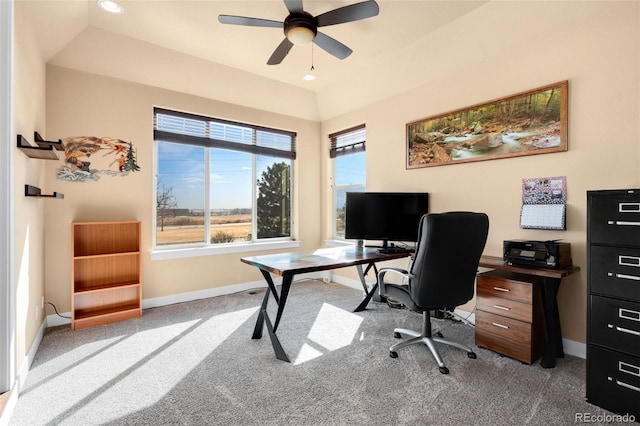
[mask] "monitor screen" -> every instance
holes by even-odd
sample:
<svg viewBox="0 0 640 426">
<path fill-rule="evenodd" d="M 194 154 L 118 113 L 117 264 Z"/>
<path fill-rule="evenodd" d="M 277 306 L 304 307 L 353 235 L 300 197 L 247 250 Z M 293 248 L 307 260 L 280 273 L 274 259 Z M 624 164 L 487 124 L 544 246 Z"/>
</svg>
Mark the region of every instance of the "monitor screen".
<svg viewBox="0 0 640 426">
<path fill-rule="evenodd" d="M 428 193 L 374 192 L 347 192 L 345 208 L 345 238 L 359 240 L 382 240 L 385 247 L 389 241 L 399 241 L 415 242 L 417 238 L 418 226 L 421 217 L 428 212 Z"/>
</svg>

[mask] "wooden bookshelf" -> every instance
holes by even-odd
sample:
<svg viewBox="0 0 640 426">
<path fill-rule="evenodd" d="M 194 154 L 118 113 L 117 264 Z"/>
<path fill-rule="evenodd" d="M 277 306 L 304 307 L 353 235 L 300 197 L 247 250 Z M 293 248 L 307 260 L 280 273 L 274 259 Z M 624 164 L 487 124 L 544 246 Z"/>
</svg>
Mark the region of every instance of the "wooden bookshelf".
<svg viewBox="0 0 640 426">
<path fill-rule="evenodd" d="M 84 328 L 142 316 L 141 260 L 140 245 L 140 221 L 120 221 L 116 222 L 73 222 L 72 230 L 72 331 Z"/>
</svg>

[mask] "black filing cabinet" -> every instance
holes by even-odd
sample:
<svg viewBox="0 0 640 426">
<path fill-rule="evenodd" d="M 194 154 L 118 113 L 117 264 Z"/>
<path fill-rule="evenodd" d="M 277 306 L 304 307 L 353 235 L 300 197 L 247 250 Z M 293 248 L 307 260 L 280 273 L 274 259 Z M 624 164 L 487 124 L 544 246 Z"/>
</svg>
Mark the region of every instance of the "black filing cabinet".
<svg viewBox="0 0 640 426">
<path fill-rule="evenodd" d="M 587 401 L 618 414 L 631 414 L 640 419 L 640 189 L 587 191 L 588 296 L 587 325 Z"/>
</svg>

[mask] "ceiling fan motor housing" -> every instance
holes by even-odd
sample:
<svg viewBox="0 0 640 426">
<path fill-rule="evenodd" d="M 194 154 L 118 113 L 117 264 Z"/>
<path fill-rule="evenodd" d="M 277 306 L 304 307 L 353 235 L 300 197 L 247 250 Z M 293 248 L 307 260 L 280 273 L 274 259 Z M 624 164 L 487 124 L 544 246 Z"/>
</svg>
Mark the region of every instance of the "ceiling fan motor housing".
<svg viewBox="0 0 640 426">
<path fill-rule="evenodd" d="M 285 35 L 290 42 L 294 44 L 304 44 L 312 41 L 315 37 L 317 33 L 317 24 L 315 18 L 307 12 L 293 12 L 284 20 L 284 31 Z"/>
</svg>

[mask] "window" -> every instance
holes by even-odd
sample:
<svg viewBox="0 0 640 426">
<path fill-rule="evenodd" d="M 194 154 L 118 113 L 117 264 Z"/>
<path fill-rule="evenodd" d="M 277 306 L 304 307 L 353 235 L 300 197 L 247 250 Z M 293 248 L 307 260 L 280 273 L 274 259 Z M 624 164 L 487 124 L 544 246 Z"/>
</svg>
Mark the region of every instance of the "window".
<svg viewBox="0 0 640 426">
<path fill-rule="evenodd" d="M 364 125 L 330 135 L 331 142 L 330 151 L 330 157 L 334 159 L 334 179 L 333 190 L 334 212 L 334 239 L 344 239 L 345 225 L 345 204 L 346 192 L 364 192 L 366 180 L 366 154 L 365 150 L 366 132 Z"/>
<path fill-rule="evenodd" d="M 156 208 L 156 248 L 167 248 L 248 243 L 270 240 L 291 240 L 291 197 L 292 167 L 295 156 L 295 133 L 156 108 L 154 112 L 154 137 L 157 155 Z"/>
</svg>

